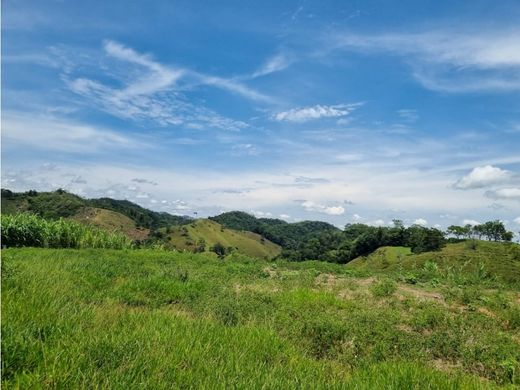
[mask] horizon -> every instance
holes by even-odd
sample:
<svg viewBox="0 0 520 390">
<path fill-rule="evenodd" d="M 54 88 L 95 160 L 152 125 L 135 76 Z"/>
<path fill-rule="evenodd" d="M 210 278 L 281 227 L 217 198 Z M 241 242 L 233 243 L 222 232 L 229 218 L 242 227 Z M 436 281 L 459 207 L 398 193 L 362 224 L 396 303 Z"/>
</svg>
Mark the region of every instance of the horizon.
<svg viewBox="0 0 520 390">
<path fill-rule="evenodd" d="M 396 218 L 406 223 L 440 228 L 499 219 L 518 236 L 520 222 L 520 3 L 505 0 L 499 4 L 481 0 L 419 4 L 410 0 L 391 6 L 376 2 L 319 2 L 307 1 L 251 3 L 253 7 L 181 1 L 129 5 L 125 2 L 2 2 L 2 187 L 15 191 L 63 189 L 86 198 L 106 197 L 126 199 L 151 210 L 204 217 L 238 209 L 258 217 L 279 218 L 287 221 L 320 220 L 339 226 L 351 223 L 387 226 Z"/>
</svg>

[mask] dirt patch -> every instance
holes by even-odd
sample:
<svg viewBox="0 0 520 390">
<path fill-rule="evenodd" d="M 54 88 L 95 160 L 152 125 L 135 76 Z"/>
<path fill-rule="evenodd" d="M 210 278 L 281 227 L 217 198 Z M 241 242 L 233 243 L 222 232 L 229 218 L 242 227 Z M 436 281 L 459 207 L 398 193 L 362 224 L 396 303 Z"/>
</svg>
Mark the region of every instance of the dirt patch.
<svg viewBox="0 0 520 390">
<path fill-rule="evenodd" d="M 437 302 L 444 303 L 444 298 L 441 293 L 428 291 L 423 290 L 414 288 L 410 286 L 404 285 L 400 285 L 398 288 L 398 292 L 407 294 L 412 296 L 417 299 L 422 300 L 436 301 Z"/>
<path fill-rule="evenodd" d="M 480 307 L 476 310 L 480 313 L 492 318 L 496 318 L 496 314 L 488 309 L 484 307 Z"/>
<path fill-rule="evenodd" d="M 433 367 L 439 371 L 450 372 L 459 368 L 462 367 L 462 364 L 458 362 L 454 362 L 442 359 L 436 359 L 432 361 L 432 363 Z"/>
</svg>

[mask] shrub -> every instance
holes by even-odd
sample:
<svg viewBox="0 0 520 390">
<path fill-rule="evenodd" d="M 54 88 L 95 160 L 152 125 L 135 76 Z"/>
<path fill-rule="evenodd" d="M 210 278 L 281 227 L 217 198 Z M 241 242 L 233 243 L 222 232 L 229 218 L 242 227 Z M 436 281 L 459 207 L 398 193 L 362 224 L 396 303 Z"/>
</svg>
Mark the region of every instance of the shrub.
<svg viewBox="0 0 520 390">
<path fill-rule="evenodd" d="M 384 297 L 391 296 L 397 289 L 396 283 L 389 279 L 385 279 L 375 284 L 371 287 L 371 291 L 374 296 L 377 297 Z"/>
</svg>

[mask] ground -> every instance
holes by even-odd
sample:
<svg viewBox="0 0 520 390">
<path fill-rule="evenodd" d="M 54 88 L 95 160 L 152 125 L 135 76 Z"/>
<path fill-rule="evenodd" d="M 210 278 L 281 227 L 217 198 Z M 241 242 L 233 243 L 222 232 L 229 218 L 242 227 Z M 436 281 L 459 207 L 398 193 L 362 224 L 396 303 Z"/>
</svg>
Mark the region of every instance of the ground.
<svg viewBox="0 0 520 390">
<path fill-rule="evenodd" d="M 2 250 L 2 319 L 3 385 L 7 388 L 55 387 L 168 388 L 369 388 L 485 388 L 520 385 L 520 286 L 486 276 L 459 275 L 455 282 L 441 272 L 433 275 L 429 265 L 414 271 L 376 272 L 320 262 L 287 263 L 258 260 L 236 254 L 223 260 L 210 255 L 146 250 L 55 250 L 26 248 Z"/>
</svg>

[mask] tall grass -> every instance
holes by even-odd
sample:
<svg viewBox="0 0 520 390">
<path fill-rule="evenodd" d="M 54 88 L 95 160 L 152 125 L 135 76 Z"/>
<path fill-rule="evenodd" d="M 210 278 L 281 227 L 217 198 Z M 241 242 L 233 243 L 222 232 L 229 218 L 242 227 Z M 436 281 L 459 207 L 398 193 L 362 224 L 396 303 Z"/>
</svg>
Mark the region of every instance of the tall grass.
<svg viewBox="0 0 520 390">
<path fill-rule="evenodd" d="M 26 213 L 22 213 L 14 215 L 1 215 L 1 237 L 2 245 L 9 247 L 35 247 L 58 248 L 92 248 L 123 249 L 132 247 L 132 241 L 127 237 L 120 233 L 110 232 L 87 226 L 71 221 L 61 219 L 53 221 L 44 219 L 32 214 Z"/>
</svg>

